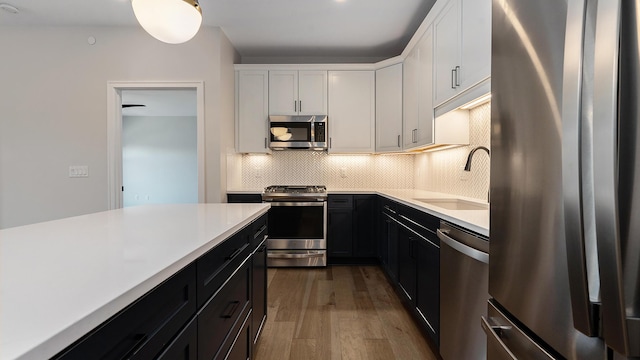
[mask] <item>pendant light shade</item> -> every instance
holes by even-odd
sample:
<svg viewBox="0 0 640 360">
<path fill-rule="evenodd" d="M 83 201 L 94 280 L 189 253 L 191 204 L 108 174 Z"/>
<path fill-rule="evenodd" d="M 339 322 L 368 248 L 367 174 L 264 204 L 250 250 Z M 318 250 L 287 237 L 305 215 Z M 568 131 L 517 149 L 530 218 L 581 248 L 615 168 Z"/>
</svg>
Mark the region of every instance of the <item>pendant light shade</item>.
<svg viewBox="0 0 640 360">
<path fill-rule="evenodd" d="M 133 10 L 136 17 L 141 26 L 151 35 L 155 38 L 163 42 L 173 44 L 183 43 L 193 38 L 200 28 L 202 21 L 202 14 L 197 0 L 131 0 Z"/>
</svg>

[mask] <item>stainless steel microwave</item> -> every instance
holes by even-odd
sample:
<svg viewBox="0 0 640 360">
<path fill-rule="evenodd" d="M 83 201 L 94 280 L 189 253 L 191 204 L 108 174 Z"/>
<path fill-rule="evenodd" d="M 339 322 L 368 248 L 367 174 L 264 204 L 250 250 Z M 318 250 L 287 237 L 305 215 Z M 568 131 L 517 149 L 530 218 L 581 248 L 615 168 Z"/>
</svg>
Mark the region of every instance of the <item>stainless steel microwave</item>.
<svg viewBox="0 0 640 360">
<path fill-rule="evenodd" d="M 298 149 L 301 150 L 326 150 L 328 146 L 327 135 L 327 115 L 307 115 L 305 116 L 269 116 L 269 128 L 270 132 L 269 137 L 269 147 L 274 150 Z"/>
</svg>

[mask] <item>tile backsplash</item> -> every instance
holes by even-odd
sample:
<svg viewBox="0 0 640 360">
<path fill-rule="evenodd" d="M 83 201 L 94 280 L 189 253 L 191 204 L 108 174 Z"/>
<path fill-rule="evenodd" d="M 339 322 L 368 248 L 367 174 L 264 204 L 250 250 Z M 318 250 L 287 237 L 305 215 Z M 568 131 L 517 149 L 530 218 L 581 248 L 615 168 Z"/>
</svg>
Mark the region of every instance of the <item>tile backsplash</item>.
<svg viewBox="0 0 640 360">
<path fill-rule="evenodd" d="M 484 104 L 470 111 L 470 145 L 440 151 L 416 154 L 388 155 L 330 155 L 325 152 L 301 151 L 277 151 L 270 155 L 236 155 L 228 159 L 236 170 L 228 172 L 235 175 L 228 178 L 228 189 L 261 189 L 268 185 L 281 184 L 301 185 L 322 184 L 334 189 L 389 189 L 412 188 L 442 192 L 486 200 L 489 184 L 489 158 L 484 151 L 476 152 L 473 159 L 471 172 L 466 173 L 462 170 L 470 151 L 477 146 L 485 146 L 490 148 L 490 104 Z"/>
<path fill-rule="evenodd" d="M 470 145 L 441 151 L 422 153 L 415 156 L 415 188 L 425 190 L 442 192 L 486 200 L 489 188 L 490 160 L 486 152 L 478 151 L 473 155 L 471 172 L 464 172 L 463 169 L 470 151 L 477 146 L 484 146 L 490 149 L 490 102 L 470 110 Z"/>
<path fill-rule="evenodd" d="M 325 152 L 303 151 L 277 151 L 270 155 L 242 155 L 242 184 L 239 188 L 252 189 L 261 189 L 268 185 L 281 184 L 298 185 L 323 184 L 333 189 L 402 188 L 413 188 L 414 184 L 413 170 L 414 160 L 412 155 L 329 155 Z"/>
</svg>

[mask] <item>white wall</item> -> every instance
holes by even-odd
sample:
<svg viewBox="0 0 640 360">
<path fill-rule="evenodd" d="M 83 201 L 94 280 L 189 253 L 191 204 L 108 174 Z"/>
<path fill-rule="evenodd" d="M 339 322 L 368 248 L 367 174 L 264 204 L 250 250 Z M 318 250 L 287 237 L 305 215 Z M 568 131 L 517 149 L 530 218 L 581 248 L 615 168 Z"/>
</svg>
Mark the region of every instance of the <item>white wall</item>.
<svg viewBox="0 0 640 360">
<path fill-rule="evenodd" d="M 226 166 L 221 162 L 222 154 L 233 139 L 233 70 L 233 61 L 239 56 L 219 28 L 202 28 L 193 40 L 181 45 L 168 45 L 155 40 L 139 27 L 0 27 L 0 153 L 0 228 L 8 227 L 99 211 L 107 210 L 107 185 L 106 86 L 108 81 L 204 81 L 205 99 L 206 202 L 221 201 L 225 186 Z M 69 165 L 88 165 L 90 177 L 86 178 L 68 178 Z M 89 36 L 97 38 L 94 46 L 86 43 Z"/>
<path fill-rule="evenodd" d="M 122 138 L 123 173 L 123 203 L 124 207 L 148 204 L 177 203 L 198 203 L 197 150 L 197 118 L 193 116 L 125 116 L 123 117 Z"/>
</svg>

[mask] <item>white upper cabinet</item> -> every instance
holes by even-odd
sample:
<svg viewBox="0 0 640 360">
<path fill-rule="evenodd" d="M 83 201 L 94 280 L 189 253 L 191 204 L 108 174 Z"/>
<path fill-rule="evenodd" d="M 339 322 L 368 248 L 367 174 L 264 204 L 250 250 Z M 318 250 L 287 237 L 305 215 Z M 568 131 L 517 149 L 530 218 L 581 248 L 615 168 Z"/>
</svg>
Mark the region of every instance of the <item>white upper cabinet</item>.
<svg viewBox="0 0 640 360">
<path fill-rule="evenodd" d="M 236 71 L 236 151 L 243 153 L 270 153 L 267 142 L 268 130 L 268 71 Z"/>
<path fill-rule="evenodd" d="M 269 71 L 269 115 L 323 115 L 327 114 L 327 71 L 314 71 L 278 70 L 276 71 Z"/>
<path fill-rule="evenodd" d="M 375 149 L 375 71 L 328 71 L 329 87 L 328 91 L 330 104 L 328 118 L 329 146 L 328 153 L 373 153 Z"/>
<path fill-rule="evenodd" d="M 402 139 L 403 93 L 402 89 L 403 85 L 403 73 L 402 62 L 394 65 L 377 70 L 375 79 L 376 89 L 376 152 L 380 153 L 385 152 L 396 152 L 402 150 Z"/>
<path fill-rule="evenodd" d="M 434 83 L 435 87 L 434 100 L 434 105 L 437 106 L 490 76 L 491 36 L 491 0 L 441 0 L 446 2 L 442 9 L 433 22 L 434 42 Z"/>
<path fill-rule="evenodd" d="M 433 125 L 434 116 L 433 105 L 433 32 L 430 26 L 420 40 L 410 52 L 404 63 L 403 87 L 404 91 L 403 108 L 404 112 L 403 119 L 403 149 L 407 150 L 422 147 L 433 143 L 434 138 Z"/>
</svg>

